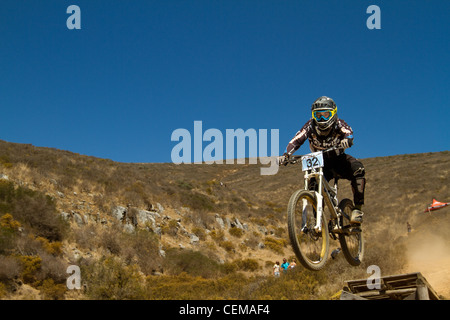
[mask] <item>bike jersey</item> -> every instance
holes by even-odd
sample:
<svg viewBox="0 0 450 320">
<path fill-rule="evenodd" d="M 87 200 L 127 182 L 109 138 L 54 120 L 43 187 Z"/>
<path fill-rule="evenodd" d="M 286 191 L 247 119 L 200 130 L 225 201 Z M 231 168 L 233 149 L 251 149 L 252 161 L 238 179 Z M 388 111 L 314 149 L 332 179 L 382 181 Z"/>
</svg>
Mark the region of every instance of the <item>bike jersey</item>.
<svg viewBox="0 0 450 320">
<path fill-rule="evenodd" d="M 310 144 L 310 148 L 312 152 L 314 152 L 327 149 L 331 147 L 337 147 L 343 139 L 349 139 L 349 146 L 351 146 L 353 141 L 353 132 L 351 128 L 345 121 L 341 119 L 337 119 L 336 123 L 333 126 L 328 135 L 324 136 L 319 135 L 316 130 L 314 122 L 311 118 L 303 127 L 300 131 L 298 131 L 294 137 L 289 143 L 285 151 L 291 156 L 308 138 Z"/>
</svg>

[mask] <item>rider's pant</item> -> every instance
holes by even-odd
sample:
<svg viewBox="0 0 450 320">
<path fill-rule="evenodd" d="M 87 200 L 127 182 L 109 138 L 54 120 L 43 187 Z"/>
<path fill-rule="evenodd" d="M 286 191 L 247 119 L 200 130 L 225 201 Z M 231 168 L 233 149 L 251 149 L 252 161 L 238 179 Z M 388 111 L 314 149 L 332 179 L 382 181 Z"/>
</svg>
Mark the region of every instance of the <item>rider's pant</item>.
<svg viewBox="0 0 450 320">
<path fill-rule="evenodd" d="M 366 183 L 365 174 L 365 169 L 362 163 L 358 160 L 350 155 L 346 154 L 342 154 L 338 156 L 324 157 L 325 164 L 324 169 L 324 176 L 328 181 L 333 178 L 335 173 L 341 178 L 346 179 L 351 181 L 352 190 L 354 198 L 354 204 L 358 206 L 359 205 L 363 205 L 364 203 L 365 181 Z"/>
</svg>

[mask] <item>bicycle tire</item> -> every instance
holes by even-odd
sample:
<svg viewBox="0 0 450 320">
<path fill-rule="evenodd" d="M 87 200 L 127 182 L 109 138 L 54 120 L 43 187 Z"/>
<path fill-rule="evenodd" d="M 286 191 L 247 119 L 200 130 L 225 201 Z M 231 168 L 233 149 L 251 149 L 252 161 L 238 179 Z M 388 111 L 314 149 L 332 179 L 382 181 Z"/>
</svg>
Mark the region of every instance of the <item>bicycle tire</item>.
<svg viewBox="0 0 450 320">
<path fill-rule="evenodd" d="M 308 257 L 306 252 L 301 246 L 300 238 L 309 237 L 306 235 L 301 233 L 301 226 L 297 226 L 296 219 L 297 214 L 296 211 L 297 205 L 299 201 L 302 206 L 305 198 L 312 206 L 314 210 L 317 208 L 317 203 L 315 195 L 313 192 L 301 189 L 293 193 L 289 201 L 287 210 L 288 222 L 288 231 L 291 244 L 295 254 L 302 265 L 306 268 L 313 271 L 319 271 L 324 267 L 327 261 L 329 252 L 329 246 L 328 223 L 327 219 L 323 215 L 321 233 L 315 235 L 319 238 L 317 240 L 322 242 L 318 261 L 314 261 Z"/>
<path fill-rule="evenodd" d="M 359 266 L 363 260 L 364 254 L 364 239 L 362 231 L 358 233 L 349 235 L 348 232 L 340 233 L 339 238 L 340 245 L 345 258 L 350 265 L 355 266 Z M 341 225 L 345 229 L 350 229 L 350 220 L 351 212 L 354 208 L 353 202 L 349 199 L 344 199 L 338 204 L 344 217 L 341 217 Z M 354 238 L 353 245 L 349 246 L 350 237 Z"/>
</svg>

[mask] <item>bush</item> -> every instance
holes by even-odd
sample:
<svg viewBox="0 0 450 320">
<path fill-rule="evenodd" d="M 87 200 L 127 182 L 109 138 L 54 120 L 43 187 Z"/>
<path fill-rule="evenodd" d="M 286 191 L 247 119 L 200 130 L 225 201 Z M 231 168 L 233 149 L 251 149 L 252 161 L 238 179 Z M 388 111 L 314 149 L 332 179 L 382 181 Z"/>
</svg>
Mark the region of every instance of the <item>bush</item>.
<svg viewBox="0 0 450 320">
<path fill-rule="evenodd" d="M 283 249 L 286 245 L 287 241 L 283 239 L 277 239 L 270 237 L 266 237 L 264 241 L 264 245 L 274 251 L 274 252 L 282 254 L 283 253 Z"/>
<path fill-rule="evenodd" d="M 14 216 L 20 221 L 27 224 L 35 231 L 36 235 L 44 237 L 52 241 L 61 241 L 63 237 L 64 231 L 66 226 L 63 221 L 57 213 L 55 205 L 50 197 L 19 187 L 16 192 L 16 195 L 14 203 Z"/>
<path fill-rule="evenodd" d="M 22 271 L 20 262 L 17 259 L 13 257 L 0 255 L 0 282 L 7 283 L 20 275 Z"/>
<path fill-rule="evenodd" d="M 8 289 L 7 291 L 7 287 L 4 283 L 0 282 L 0 299 L 2 299 L 7 295 Z"/>
<path fill-rule="evenodd" d="M 224 241 L 219 242 L 219 246 L 220 246 L 226 250 L 228 252 L 233 252 L 235 248 L 233 242 L 228 240 Z"/>
<path fill-rule="evenodd" d="M 51 300 L 60 300 L 64 299 L 64 296 L 67 290 L 67 288 L 65 284 L 56 284 L 53 279 L 47 279 L 42 282 L 42 283 L 38 288 L 43 296 L 44 296 L 44 299 Z"/>
<path fill-rule="evenodd" d="M 18 231 L 21 225 L 20 224 L 18 221 L 14 220 L 12 215 L 8 213 L 0 217 L 0 228 L 7 229 L 13 231 Z"/>
<path fill-rule="evenodd" d="M 52 241 L 61 241 L 66 230 L 67 226 L 62 220 L 58 214 L 54 203 L 50 197 L 36 191 L 23 187 L 14 188 L 14 184 L 12 182 L 0 180 L 0 213 L 4 213 L 1 224 L 5 226 L 8 225 L 7 228 L 15 230 L 19 228 L 21 224 L 28 226 L 33 229 L 36 235 L 44 237 Z M 18 220 L 18 222 L 11 218 L 14 217 Z"/>
<path fill-rule="evenodd" d="M 234 227 L 230 229 L 229 230 L 230 235 L 234 236 L 235 237 L 239 238 L 243 236 L 244 232 L 241 228 Z"/>
<path fill-rule="evenodd" d="M 225 236 L 223 230 L 215 231 L 217 230 L 212 230 L 210 233 L 211 238 L 215 241 L 219 243 L 224 240 Z"/>
<path fill-rule="evenodd" d="M 164 224 L 161 228 L 161 232 L 164 234 L 170 235 L 172 236 L 176 236 L 178 232 L 178 228 L 177 221 L 172 219 L 173 220 L 169 220 L 168 223 Z"/>
<path fill-rule="evenodd" d="M 39 256 L 18 256 L 19 260 L 22 264 L 22 278 L 25 283 L 35 284 L 37 280 L 36 275 L 39 269 L 41 268 L 42 260 Z"/>
<path fill-rule="evenodd" d="M 205 228 L 195 227 L 192 230 L 193 234 L 195 234 L 199 239 L 203 241 L 206 240 L 207 235 L 204 229 Z"/>
<path fill-rule="evenodd" d="M 180 200 L 181 204 L 190 208 L 193 210 L 214 211 L 215 208 L 215 204 L 213 200 L 209 197 L 203 194 L 199 193 L 195 191 L 188 192 L 186 191 L 181 191 L 179 192 Z"/>
<path fill-rule="evenodd" d="M 46 238 L 41 237 L 37 237 L 36 240 L 41 243 L 44 250 L 48 253 L 55 256 L 62 254 L 62 243 L 58 241 L 56 242 L 51 242 Z"/>
<path fill-rule="evenodd" d="M 81 271 L 82 281 L 87 285 L 87 289 L 86 293 L 89 298 L 96 300 L 136 300 L 145 298 L 145 279 L 141 274 L 137 265 L 127 265 L 116 257 L 108 256 L 100 259 L 89 265 L 85 265 L 81 267 Z"/>
<path fill-rule="evenodd" d="M 248 271 L 252 272 L 257 271 L 260 267 L 258 262 L 254 259 L 245 259 L 243 260 L 234 260 L 234 261 L 230 263 L 226 263 L 224 266 L 227 273 L 232 273 L 238 271 Z"/>
<path fill-rule="evenodd" d="M 183 272 L 193 276 L 199 276 L 205 278 L 210 278 L 219 275 L 223 272 L 222 266 L 217 262 L 198 251 L 188 250 L 185 249 L 181 250 L 176 248 L 167 250 L 164 264 L 164 268 L 167 269 L 169 274 L 175 275 L 183 273 Z"/>
</svg>

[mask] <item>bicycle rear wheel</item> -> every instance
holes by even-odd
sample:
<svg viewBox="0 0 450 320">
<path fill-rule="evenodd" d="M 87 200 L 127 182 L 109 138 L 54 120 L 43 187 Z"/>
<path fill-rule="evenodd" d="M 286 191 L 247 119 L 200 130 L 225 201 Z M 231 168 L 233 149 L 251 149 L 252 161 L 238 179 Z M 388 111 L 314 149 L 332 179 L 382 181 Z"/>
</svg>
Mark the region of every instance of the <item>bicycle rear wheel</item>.
<svg viewBox="0 0 450 320">
<path fill-rule="evenodd" d="M 305 268 L 313 271 L 317 271 L 323 268 L 327 260 L 329 249 L 328 225 L 324 216 L 322 220 L 320 232 L 316 232 L 314 228 L 316 224 L 317 213 L 316 215 L 317 202 L 314 193 L 306 190 L 298 190 L 292 195 L 288 204 L 287 215 L 288 213 L 288 231 L 292 247 L 298 259 Z"/>
<path fill-rule="evenodd" d="M 341 245 L 341 248 L 348 263 L 353 266 L 358 266 L 360 265 L 364 255 L 364 240 L 361 228 L 357 226 L 352 226 L 350 223 L 351 214 L 354 208 L 353 202 L 349 199 L 343 199 L 339 204 L 342 214 L 341 221 L 341 225 L 343 229 L 343 232 L 339 234 L 339 241 Z"/>
</svg>

